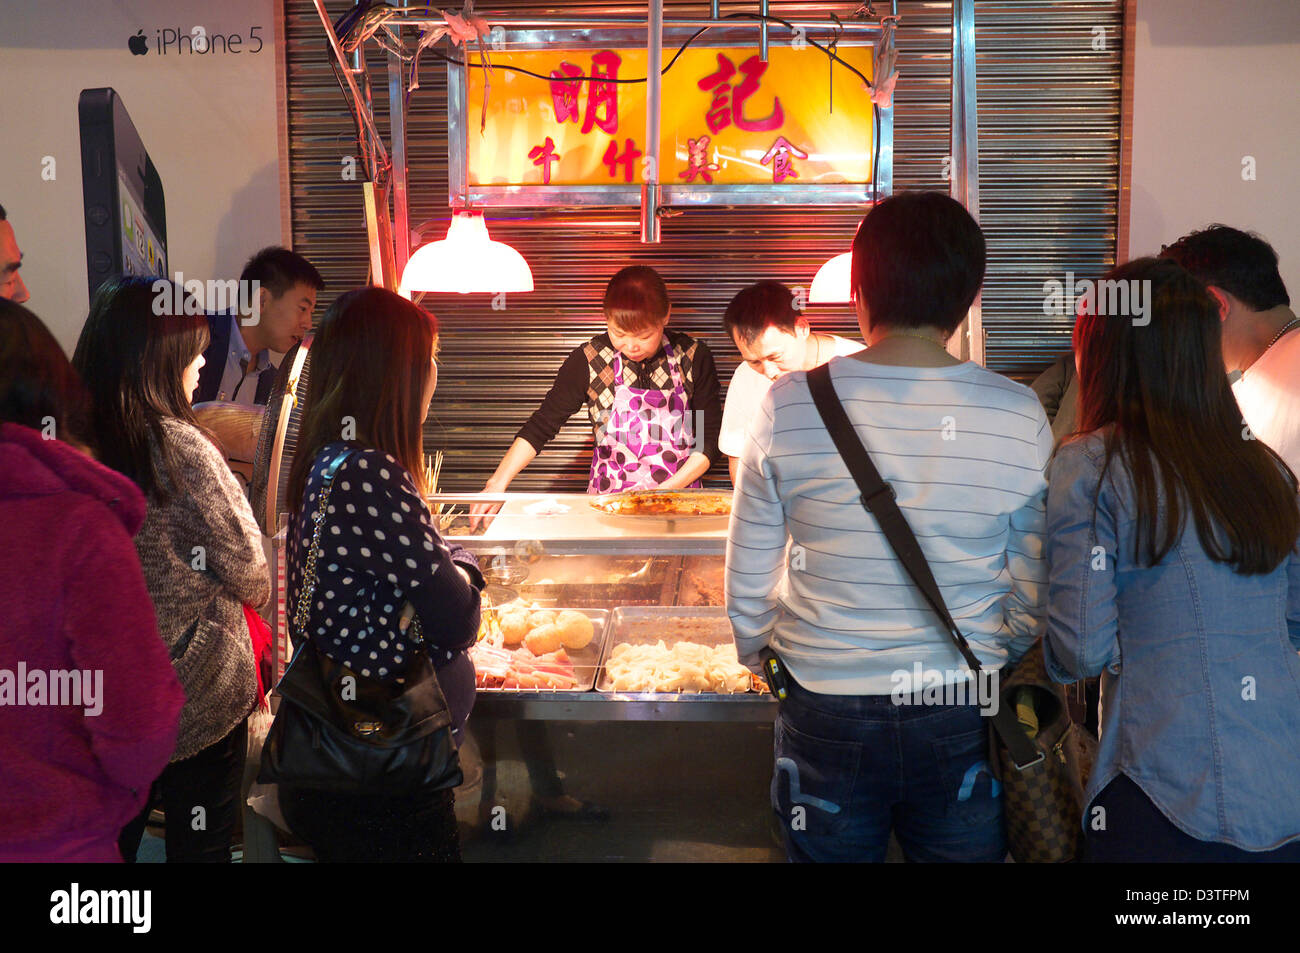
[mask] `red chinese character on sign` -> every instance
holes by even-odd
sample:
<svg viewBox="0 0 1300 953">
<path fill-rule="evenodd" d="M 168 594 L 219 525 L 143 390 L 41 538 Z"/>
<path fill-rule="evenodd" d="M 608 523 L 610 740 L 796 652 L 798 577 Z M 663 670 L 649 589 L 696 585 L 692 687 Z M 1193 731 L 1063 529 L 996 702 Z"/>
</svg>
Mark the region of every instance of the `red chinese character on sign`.
<svg viewBox="0 0 1300 953">
<path fill-rule="evenodd" d="M 702 90 L 714 90 L 713 99 L 705 117 L 711 132 L 716 133 L 732 123 L 742 130 L 752 132 L 779 129 L 784 121 L 783 107 L 775 96 L 773 111 L 763 119 L 749 119 L 744 116 L 745 101 L 759 89 L 761 78 L 768 65 L 756 54 L 740 64 L 740 71 L 744 78 L 733 90 L 730 82 L 736 72 L 736 67 L 729 57 L 719 53 L 717 57 L 718 70 L 698 81 L 697 86 Z"/>
<path fill-rule="evenodd" d="M 601 51 L 593 54 L 586 109 L 581 132 L 585 135 L 596 125 L 610 135 L 616 134 L 618 129 L 618 85 L 610 82 L 600 82 L 599 78 L 616 79 L 622 57 L 611 51 Z M 604 116 L 598 115 L 603 106 Z"/>
<path fill-rule="evenodd" d="M 541 167 L 542 171 L 543 184 L 550 184 L 551 163 L 560 161 L 560 155 L 554 151 L 555 147 L 553 139 L 547 136 L 543 145 L 534 146 L 528 154 L 534 165 Z"/>
<path fill-rule="evenodd" d="M 697 174 L 701 177 L 705 183 L 712 184 L 711 172 L 719 171 L 719 165 L 708 161 L 708 149 L 711 139 L 707 134 L 697 139 L 693 138 L 688 140 L 688 168 L 679 174 L 679 178 L 683 178 L 688 182 L 693 182 Z"/>
<path fill-rule="evenodd" d="M 626 138 L 624 152 L 619 155 L 617 140 L 612 140 L 604 154 L 602 160 L 607 167 L 611 178 L 616 177 L 617 173 L 617 165 L 621 163 L 624 165 L 624 182 L 631 182 L 632 178 L 635 160 L 643 154 L 641 150 L 637 150 L 632 139 Z"/>
<path fill-rule="evenodd" d="M 799 177 L 797 172 L 794 168 L 791 156 L 807 160 L 808 154 L 799 149 L 788 141 L 784 136 L 779 136 L 761 160 L 761 164 L 765 165 L 772 164 L 774 184 L 779 184 L 787 178 L 795 178 Z"/>
<path fill-rule="evenodd" d="M 558 69 L 551 71 L 550 91 L 552 96 L 556 123 L 562 123 L 568 120 L 577 122 L 580 114 L 579 103 L 581 80 L 574 80 L 565 78 L 582 76 L 582 68 L 567 62 L 561 62 Z"/>
</svg>

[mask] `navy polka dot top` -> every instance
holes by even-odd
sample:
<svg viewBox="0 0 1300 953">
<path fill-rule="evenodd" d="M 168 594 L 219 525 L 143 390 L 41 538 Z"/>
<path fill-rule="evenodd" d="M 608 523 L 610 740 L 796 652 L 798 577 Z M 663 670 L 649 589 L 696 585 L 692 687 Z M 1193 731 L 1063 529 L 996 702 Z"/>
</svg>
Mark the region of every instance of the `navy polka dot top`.
<svg viewBox="0 0 1300 953">
<path fill-rule="evenodd" d="M 315 529 L 312 516 L 318 509 L 325 469 L 345 448 L 354 451 L 335 473 L 316 561 L 317 581 L 306 628 L 320 651 L 363 675 L 385 681 L 401 681 L 416 645 L 411 637 L 398 631 L 402 602 L 409 601 L 417 610 L 435 667 L 440 670 L 466 658 L 463 650 L 475 642 L 480 620 L 480 593 L 484 583 L 472 554 L 460 547 L 451 550 L 439 534 L 409 472 L 389 454 L 352 443 L 335 442 L 325 446 L 317 456 L 305 488 L 303 504 L 290 523 L 287 560 L 288 618 L 292 621 L 300 593 L 306 553 Z M 450 706 L 454 689 L 439 672 Z M 473 690 L 471 664 L 469 689 Z"/>
</svg>

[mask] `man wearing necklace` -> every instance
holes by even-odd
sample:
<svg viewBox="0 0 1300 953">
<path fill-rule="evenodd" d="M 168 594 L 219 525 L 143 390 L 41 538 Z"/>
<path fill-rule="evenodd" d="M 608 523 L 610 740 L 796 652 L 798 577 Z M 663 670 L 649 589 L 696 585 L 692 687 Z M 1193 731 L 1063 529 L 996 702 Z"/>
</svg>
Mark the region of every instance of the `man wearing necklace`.
<svg viewBox="0 0 1300 953">
<path fill-rule="evenodd" d="M 813 332 L 806 318 L 795 309 L 792 290 L 779 282 L 768 280 L 748 286 L 736 295 L 728 305 L 723 318 L 724 327 L 740 352 L 743 362 L 737 369 L 727 389 L 718 444 L 719 450 L 727 455 L 733 486 L 736 480 L 738 460 L 742 453 L 746 429 L 754 412 L 773 381 L 790 371 L 809 371 L 834 357 L 853 354 L 864 349 L 860 342 L 835 335 Z"/>
<path fill-rule="evenodd" d="M 1300 321 L 1290 306 L 1290 299 L 1279 272 L 1277 252 L 1263 239 L 1231 227 L 1216 224 L 1184 236 L 1162 251 L 1161 256 L 1175 260 L 1204 283 L 1219 303 L 1222 326 L 1222 348 L 1225 365 L 1243 416 L 1243 438 L 1262 440 L 1284 459 L 1294 472 L 1300 472 Z"/>
</svg>

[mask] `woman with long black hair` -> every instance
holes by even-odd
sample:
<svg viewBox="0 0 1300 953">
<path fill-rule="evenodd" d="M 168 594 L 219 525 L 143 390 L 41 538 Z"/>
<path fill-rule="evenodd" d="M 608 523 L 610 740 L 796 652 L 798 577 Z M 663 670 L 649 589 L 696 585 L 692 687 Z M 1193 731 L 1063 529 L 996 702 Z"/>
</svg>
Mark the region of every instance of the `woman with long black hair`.
<svg viewBox="0 0 1300 953">
<path fill-rule="evenodd" d="M 186 696 L 175 751 L 139 816 L 124 829 L 120 843 L 124 860 L 134 860 L 150 809 L 161 802 L 166 818 L 167 861 L 229 862 L 247 743 L 247 718 L 259 699 L 254 654 L 244 606 L 259 607 L 270 597 L 270 580 L 259 531 L 247 500 L 221 452 L 198 425 L 191 404 L 209 335 L 207 321 L 190 300 L 183 314 L 155 305 L 181 300 L 175 285 L 159 278 L 125 277 L 109 280 L 98 290 L 72 359 L 91 396 L 90 438 L 100 461 L 131 479 L 145 495 L 148 511 L 135 543 L 162 637 Z"/>
<path fill-rule="evenodd" d="M 1050 673 L 1060 682 L 1102 676 L 1101 744 L 1088 789 L 1084 819 L 1089 859 L 1096 861 L 1300 861 L 1300 580 L 1300 519 L 1295 478 L 1279 457 L 1245 429 L 1222 364 L 1218 308 L 1204 286 L 1174 262 L 1145 258 L 1117 267 L 1104 277 L 1148 307 L 1104 315 L 1095 301 L 1078 319 L 1073 336 L 1080 384 L 1079 437 L 1061 447 L 1051 469 L 1048 500 L 1049 615 L 1045 654 Z"/>
<path fill-rule="evenodd" d="M 347 451 L 352 451 L 334 472 L 314 567 L 316 579 L 305 631 L 318 651 L 367 678 L 390 684 L 402 681 L 419 652 L 428 651 L 448 706 L 457 739 L 474 702 L 474 667 L 465 650 L 474 642 L 479 627 L 482 578 L 473 556 L 462 548 L 449 549 L 434 524 L 424 494 L 422 429 L 437 381 L 435 317 L 392 292 L 370 286 L 341 295 L 325 313 L 311 347 L 311 374 L 299 447 L 289 477 L 288 498 L 292 516 L 288 532 L 288 616 L 293 619 L 302 588 L 326 471 Z M 459 845 L 452 791 L 377 797 L 280 787 L 280 801 L 286 820 L 323 861 L 457 861 Z M 424 645 L 418 644 L 405 624 L 412 611 L 420 618 Z"/>
</svg>

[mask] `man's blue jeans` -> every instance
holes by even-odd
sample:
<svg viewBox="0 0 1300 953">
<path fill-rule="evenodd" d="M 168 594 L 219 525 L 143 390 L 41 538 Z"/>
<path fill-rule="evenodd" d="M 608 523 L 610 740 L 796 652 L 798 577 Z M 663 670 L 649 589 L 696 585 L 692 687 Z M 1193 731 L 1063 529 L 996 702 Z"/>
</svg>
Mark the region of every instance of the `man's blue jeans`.
<svg viewBox="0 0 1300 953">
<path fill-rule="evenodd" d="M 987 763 L 988 721 L 974 705 L 897 705 L 891 696 L 838 696 L 811 693 L 791 680 L 789 693 L 775 724 L 775 767 L 772 784 L 772 803 L 783 831 L 788 859 L 799 862 L 883 862 L 892 827 L 908 861 L 1002 862 L 1006 853 L 1002 820 L 1002 798 Z"/>
</svg>

